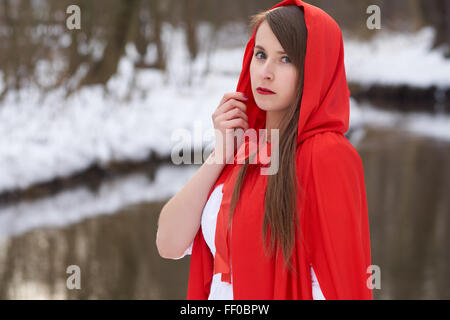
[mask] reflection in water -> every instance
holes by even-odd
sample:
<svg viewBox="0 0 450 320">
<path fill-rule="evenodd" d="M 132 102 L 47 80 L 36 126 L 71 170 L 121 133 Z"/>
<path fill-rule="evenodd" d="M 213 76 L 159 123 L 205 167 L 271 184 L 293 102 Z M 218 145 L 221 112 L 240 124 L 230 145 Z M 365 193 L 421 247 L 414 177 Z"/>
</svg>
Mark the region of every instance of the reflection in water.
<svg viewBox="0 0 450 320">
<path fill-rule="evenodd" d="M 186 299 L 190 256 L 179 260 L 168 260 L 160 258 L 155 243 L 158 216 L 166 198 L 183 186 L 197 168 L 190 166 L 185 168 L 177 168 L 172 175 L 162 168 L 156 176 L 155 182 L 147 186 L 139 179 L 116 181 L 108 186 L 102 186 L 97 194 L 79 196 L 79 191 L 73 193 L 73 199 L 66 202 L 56 197 L 14 207 L 0 209 L 0 234 L 3 238 L 0 251 L 0 298 L 89 299 Z M 374 290 L 375 299 L 411 299 L 450 298 L 450 282 L 446 274 L 450 260 L 449 216 L 450 208 L 450 144 L 446 142 L 393 131 L 370 129 L 361 138 L 356 146 L 363 161 L 368 202 L 371 233 L 372 263 L 381 267 L 381 290 Z M 81 270 L 81 290 L 66 289 L 66 267 L 77 264 Z M 111 212 L 111 199 L 116 199 L 114 214 L 103 214 Z"/>
<path fill-rule="evenodd" d="M 184 299 L 187 291 L 187 282 L 189 259 L 174 261 L 162 259 L 159 255 L 155 244 L 157 219 L 163 203 L 144 203 L 126 208 L 111 216 L 107 215 L 89 219 L 63 228 L 54 229 L 44 228 L 29 232 L 24 235 L 8 239 L 4 245 L 2 261 L 1 298 L 90 299 Z M 78 265 L 81 271 L 81 290 L 67 290 L 65 281 L 70 275 L 65 273 L 68 265 Z"/>
<path fill-rule="evenodd" d="M 450 225 L 450 198 L 448 197 L 450 188 L 450 146 L 448 142 L 430 139 L 404 134 L 393 131 L 369 131 L 358 147 L 364 166 L 368 203 L 371 235 L 372 263 L 381 267 L 381 290 L 374 290 L 374 297 L 381 299 L 450 299 L 450 280 L 446 274 L 450 260 L 450 237 L 448 232 Z"/>
</svg>

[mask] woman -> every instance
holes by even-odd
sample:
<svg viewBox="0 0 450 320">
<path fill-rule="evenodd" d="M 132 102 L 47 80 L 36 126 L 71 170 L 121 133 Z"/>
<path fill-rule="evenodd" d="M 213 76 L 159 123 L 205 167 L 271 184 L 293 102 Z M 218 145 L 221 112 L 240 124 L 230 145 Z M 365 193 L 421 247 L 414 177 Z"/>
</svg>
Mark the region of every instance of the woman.
<svg viewBox="0 0 450 320">
<path fill-rule="evenodd" d="M 322 10 L 299 0 L 284 0 L 265 13 L 254 16 L 253 33 L 246 47 L 242 69 L 236 93 L 225 95 L 213 116 L 215 127 L 223 132 L 224 128 L 263 129 L 278 129 L 279 135 L 273 141 L 269 130 L 262 148 L 270 153 L 270 165 L 277 163 L 278 169 L 274 175 L 261 174 L 263 168 L 269 165 L 249 151 L 253 141 L 244 141 L 232 164 L 204 164 L 183 190 L 168 202 L 161 213 L 157 239 L 158 248 L 162 256 L 173 258 L 191 253 L 188 299 L 372 299 L 372 291 L 368 283 L 370 260 L 369 226 L 362 163 L 357 152 L 344 136 L 349 124 L 349 92 L 345 74 L 342 35 L 336 22 Z M 188 201 L 189 215 L 179 213 L 184 210 L 182 201 Z M 162 247 L 172 248 L 171 254 L 164 254 Z M 274 94 L 267 95 L 260 88 L 270 89 Z M 230 160 L 219 152 L 222 160 Z M 270 151 L 280 149 L 276 156 Z M 236 162 L 244 158 L 246 163 Z"/>
</svg>

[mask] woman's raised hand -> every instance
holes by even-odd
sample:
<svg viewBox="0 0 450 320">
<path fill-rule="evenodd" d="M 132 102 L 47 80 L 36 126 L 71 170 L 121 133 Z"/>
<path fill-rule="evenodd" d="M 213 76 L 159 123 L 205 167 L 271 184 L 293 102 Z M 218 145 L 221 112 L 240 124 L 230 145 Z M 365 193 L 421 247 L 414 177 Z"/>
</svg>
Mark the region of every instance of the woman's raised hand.
<svg viewBox="0 0 450 320">
<path fill-rule="evenodd" d="M 234 159 L 235 131 L 237 129 L 241 129 L 244 131 L 249 128 L 248 119 L 246 112 L 247 107 L 243 101 L 247 101 L 248 99 L 242 92 L 233 92 L 229 93 L 225 93 L 223 97 L 215 111 L 212 115 L 212 119 L 214 124 L 216 140 L 215 145 L 215 161 L 223 161 L 219 163 L 229 163 Z M 236 145 L 237 151 L 242 143 L 242 139 L 237 139 Z"/>
</svg>

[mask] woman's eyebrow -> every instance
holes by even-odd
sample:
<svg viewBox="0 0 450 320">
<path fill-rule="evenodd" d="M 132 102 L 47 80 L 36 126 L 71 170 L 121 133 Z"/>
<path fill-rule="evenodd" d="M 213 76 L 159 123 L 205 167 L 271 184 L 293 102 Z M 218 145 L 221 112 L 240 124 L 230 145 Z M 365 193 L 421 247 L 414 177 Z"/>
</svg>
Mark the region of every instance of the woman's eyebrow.
<svg viewBox="0 0 450 320">
<path fill-rule="evenodd" d="M 258 45 L 254 45 L 256 46 L 254 47 L 262 50 L 265 51 L 265 50 L 262 46 Z M 283 51 L 277 51 L 277 53 L 282 54 L 287 54 Z"/>
</svg>

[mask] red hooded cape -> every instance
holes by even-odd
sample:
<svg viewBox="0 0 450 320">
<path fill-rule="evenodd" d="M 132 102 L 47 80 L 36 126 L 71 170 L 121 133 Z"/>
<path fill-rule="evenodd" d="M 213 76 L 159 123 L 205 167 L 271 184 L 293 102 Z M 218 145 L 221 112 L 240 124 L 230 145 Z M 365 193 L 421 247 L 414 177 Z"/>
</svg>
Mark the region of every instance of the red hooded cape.
<svg viewBox="0 0 450 320">
<path fill-rule="evenodd" d="M 259 170 L 248 170 L 233 217 L 231 232 L 227 229 L 228 213 L 235 177 L 242 164 L 227 164 L 209 194 L 220 184 L 224 184 L 222 202 L 218 215 L 215 240 L 216 248 L 215 260 L 203 237 L 201 226 L 194 240 L 191 258 L 187 299 L 208 299 L 213 273 L 222 272 L 222 281 L 232 281 L 234 299 L 312 299 L 312 286 L 309 265 L 313 267 L 325 299 L 372 299 L 372 292 L 367 283 L 371 274 L 368 268 L 371 264 L 368 214 L 362 162 L 357 152 L 344 135 L 349 125 L 349 91 L 345 75 L 343 42 L 339 26 L 329 15 L 319 8 L 299 0 L 284 0 L 270 9 L 294 4 L 303 9 L 307 31 L 307 44 L 304 75 L 304 85 L 299 118 L 296 160 L 296 173 L 301 191 L 297 192 L 297 206 L 302 237 L 297 236 L 292 260 L 296 273 L 289 272 L 285 267 L 281 250 L 272 257 L 266 256 L 263 249 L 262 232 L 264 209 L 264 196 L 268 175 L 261 175 Z M 256 31 L 256 27 L 245 51 L 242 69 L 236 91 L 246 93 L 249 98 L 246 102 L 250 128 L 258 129 L 265 128 L 266 112 L 257 107 L 251 90 L 249 66 L 252 58 Z M 248 148 L 248 142 L 241 145 Z"/>
</svg>

